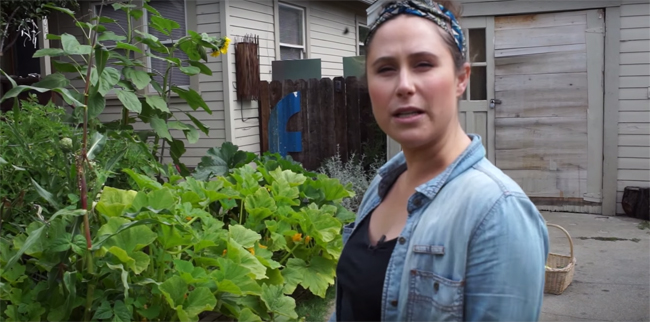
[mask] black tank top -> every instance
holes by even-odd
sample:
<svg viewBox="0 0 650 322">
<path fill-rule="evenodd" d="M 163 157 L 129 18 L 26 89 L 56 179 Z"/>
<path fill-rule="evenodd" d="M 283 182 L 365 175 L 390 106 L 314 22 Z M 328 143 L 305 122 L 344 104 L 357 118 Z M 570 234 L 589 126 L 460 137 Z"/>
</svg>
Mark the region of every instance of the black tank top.
<svg viewBox="0 0 650 322">
<path fill-rule="evenodd" d="M 337 300 L 339 304 L 337 314 L 337 321 L 380 321 L 383 289 L 386 271 L 391 255 L 396 243 L 396 238 L 386 242 L 382 237 L 375 247 L 371 245 L 368 231 L 371 214 L 362 220 L 348 240 L 341 254 L 337 267 Z"/>
</svg>

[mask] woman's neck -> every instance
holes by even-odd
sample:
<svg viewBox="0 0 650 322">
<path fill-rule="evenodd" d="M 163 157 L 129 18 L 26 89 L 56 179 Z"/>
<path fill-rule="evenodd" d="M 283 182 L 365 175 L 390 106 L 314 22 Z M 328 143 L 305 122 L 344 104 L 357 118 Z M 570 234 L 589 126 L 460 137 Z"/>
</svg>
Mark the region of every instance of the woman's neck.
<svg viewBox="0 0 650 322">
<path fill-rule="evenodd" d="M 471 144 L 471 140 L 464 131 L 459 124 L 456 128 L 452 128 L 441 138 L 426 146 L 413 149 L 403 149 L 407 165 L 407 171 L 404 173 L 407 185 L 414 188 L 432 179 L 443 171 Z"/>
</svg>

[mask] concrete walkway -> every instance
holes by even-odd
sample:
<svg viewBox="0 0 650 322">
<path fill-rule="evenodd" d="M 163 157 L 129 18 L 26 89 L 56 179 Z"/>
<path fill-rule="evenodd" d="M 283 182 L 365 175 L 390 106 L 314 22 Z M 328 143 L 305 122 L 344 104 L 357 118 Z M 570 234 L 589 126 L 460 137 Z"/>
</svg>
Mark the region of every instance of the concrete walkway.
<svg viewBox="0 0 650 322">
<path fill-rule="evenodd" d="M 583 214 L 553 213 L 544 212 L 543 215 L 547 222 L 560 225 L 568 231 L 574 241 L 574 251 L 577 263 L 573 282 L 562 295 L 545 294 L 541 321 L 650 321 L 650 227 L 642 221 L 626 217 L 609 217 Z M 569 241 L 560 230 L 549 227 L 551 252 L 569 255 Z"/>
</svg>

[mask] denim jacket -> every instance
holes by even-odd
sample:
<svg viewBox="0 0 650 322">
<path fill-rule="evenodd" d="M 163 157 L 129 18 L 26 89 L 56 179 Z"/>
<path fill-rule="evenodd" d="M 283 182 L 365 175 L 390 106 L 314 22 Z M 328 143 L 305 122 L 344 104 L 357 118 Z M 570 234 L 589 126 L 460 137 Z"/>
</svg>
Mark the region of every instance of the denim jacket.
<svg viewBox="0 0 650 322">
<path fill-rule="evenodd" d="M 382 297 L 382 321 L 537 321 L 541 310 L 545 277 L 545 265 L 548 254 L 548 235 L 545 221 L 535 206 L 517 184 L 485 158 L 485 150 L 478 135 L 469 135 L 472 140 L 471 144 L 451 165 L 435 178 L 417 188 L 409 200 L 407 221 L 393 252 L 387 268 Z M 395 180 L 406 168 L 404 156 L 400 152 L 383 166 L 363 197 L 355 222 L 344 227 L 343 238 L 345 244 L 358 223 L 378 206 Z M 336 321 L 335 312 L 329 321 Z M 337 301 L 336 310 L 341 305 Z"/>
</svg>

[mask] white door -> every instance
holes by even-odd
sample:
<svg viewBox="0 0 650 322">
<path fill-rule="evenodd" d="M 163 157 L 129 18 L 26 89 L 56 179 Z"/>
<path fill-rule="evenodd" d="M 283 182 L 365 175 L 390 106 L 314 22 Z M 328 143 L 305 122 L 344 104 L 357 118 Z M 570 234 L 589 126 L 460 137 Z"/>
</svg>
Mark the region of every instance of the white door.
<svg viewBox="0 0 650 322">
<path fill-rule="evenodd" d="M 467 42 L 467 57 L 471 67 L 470 79 L 464 95 L 461 99 L 459 107 L 459 120 L 465 132 L 480 135 L 487 153 L 487 157 L 490 161 L 495 162 L 495 153 L 494 144 L 495 140 L 494 123 L 494 108 L 496 104 L 492 101 L 494 97 L 494 17 L 473 17 L 471 18 L 463 18 L 461 22 Z"/>
</svg>

